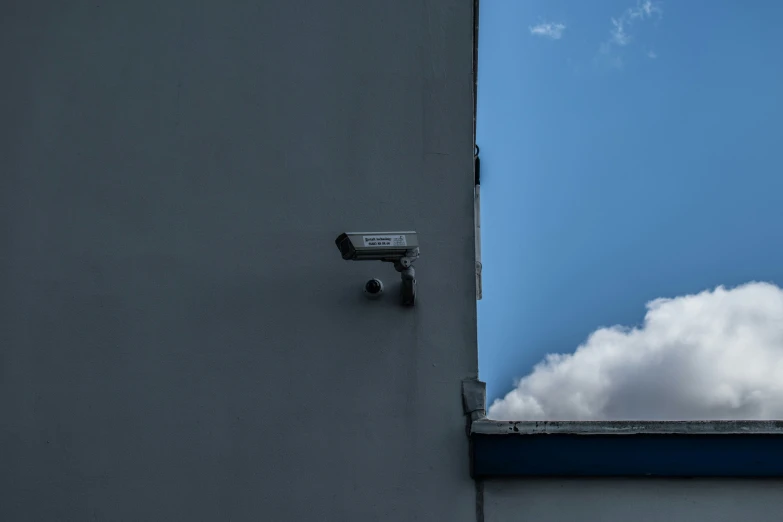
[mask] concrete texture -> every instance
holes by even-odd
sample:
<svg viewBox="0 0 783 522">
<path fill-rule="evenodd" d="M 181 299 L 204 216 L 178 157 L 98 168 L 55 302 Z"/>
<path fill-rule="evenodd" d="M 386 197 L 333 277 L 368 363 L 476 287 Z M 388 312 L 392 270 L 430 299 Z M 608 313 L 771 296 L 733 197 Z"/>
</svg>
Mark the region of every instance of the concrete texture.
<svg viewBox="0 0 783 522">
<path fill-rule="evenodd" d="M 461 401 L 461 381 L 477 373 L 473 223 L 472 2 L 444 0 L 310 2 L 194 0 L 110 2 L 4 1 L 0 18 L 0 58 L 4 66 L 0 100 L 0 449 L 0 520 L 273 520 L 278 521 L 475 520 L 474 485 L 468 475 L 468 447 Z M 420 233 L 419 301 L 415 310 L 401 308 L 396 290 L 400 276 L 387 264 L 343 262 L 332 240 L 342 231 L 414 229 Z M 363 283 L 374 275 L 387 284 L 387 296 L 375 303 L 362 298 Z"/>
<path fill-rule="evenodd" d="M 515 522 L 520 521 L 555 522 L 575 520 L 595 522 L 687 522 L 700 521 L 723 522 L 745 521 L 754 522 L 777 522 L 781 520 L 783 480 L 699 479 L 536 479 L 492 480 L 484 482 L 485 522 Z"/>
</svg>

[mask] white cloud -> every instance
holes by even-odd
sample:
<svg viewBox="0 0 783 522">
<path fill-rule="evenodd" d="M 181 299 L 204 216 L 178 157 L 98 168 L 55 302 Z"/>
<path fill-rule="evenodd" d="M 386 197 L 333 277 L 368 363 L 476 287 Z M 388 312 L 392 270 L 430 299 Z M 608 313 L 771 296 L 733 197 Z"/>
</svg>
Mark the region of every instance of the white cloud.
<svg viewBox="0 0 783 522">
<path fill-rule="evenodd" d="M 651 50 L 647 52 L 647 54 L 648 58 L 652 59 L 656 59 L 658 56 L 656 52 Z"/>
<path fill-rule="evenodd" d="M 629 8 L 626 12 L 628 18 L 632 20 L 637 19 L 642 19 L 651 17 L 654 14 L 662 15 L 662 10 L 659 3 L 648 0 L 637 4 L 636 8 Z"/>
<path fill-rule="evenodd" d="M 628 45 L 632 40 L 630 29 L 635 23 L 657 16 L 658 18 L 662 17 L 663 12 L 659 2 L 653 2 L 649 0 L 643 2 L 639 2 L 635 7 L 628 8 L 618 17 L 611 18 L 612 27 L 610 31 L 610 38 L 601 47 L 601 53 L 606 54 L 612 52 L 614 47 L 623 47 Z"/>
<path fill-rule="evenodd" d="M 616 326 L 597 329 L 573 354 L 549 354 L 530 374 L 519 380 L 515 389 L 491 405 L 487 416 L 500 420 L 578 420 L 783 419 L 783 289 L 768 283 L 749 283 L 732 289 L 721 287 L 693 295 L 657 299 L 648 303 L 643 325 L 635 328 Z"/>
<path fill-rule="evenodd" d="M 529 27 L 530 33 L 534 35 L 546 37 L 557 40 L 561 38 L 566 28 L 565 24 L 561 23 L 540 23 L 537 25 Z"/>
<path fill-rule="evenodd" d="M 627 45 L 630 41 L 630 35 L 626 31 L 626 21 L 622 18 L 618 19 L 612 18 L 611 21 L 613 25 L 613 28 L 611 32 L 611 42 L 619 46 L 623 46 Z"/>
</svg>

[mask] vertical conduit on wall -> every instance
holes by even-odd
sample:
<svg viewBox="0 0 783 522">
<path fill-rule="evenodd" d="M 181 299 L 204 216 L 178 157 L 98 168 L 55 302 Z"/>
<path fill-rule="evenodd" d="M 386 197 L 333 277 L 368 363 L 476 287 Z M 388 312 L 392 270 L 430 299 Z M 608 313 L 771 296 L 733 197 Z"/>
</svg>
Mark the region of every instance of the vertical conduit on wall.
<svg viewBox="0 0 783 522">
<path fill-rule="evenodd" d="M 479 148 L 476 144 L 477 88 L 478 49 L 479 13 L 479 0 L 474 0 L 473 7 L 473 105 L 474 157 L 474 172 L 475 176 L 474 195 L 474 224 L 475 248 L 476 300 L 482 300 L 482 277 L 481 244 L 480 203 L 480 171 Z"/>
<path fill-rule="evenodd" d="M 478 155 L 479 151 L 478 145 L 475 149 L 474 165 L 475 173 L 474 198 L 475 257 L 476 285 L 476 300 L 482 300 L 482 273 L 481 250 L 481 231 L 480 208 L 480 160 Z"/>
</svg>

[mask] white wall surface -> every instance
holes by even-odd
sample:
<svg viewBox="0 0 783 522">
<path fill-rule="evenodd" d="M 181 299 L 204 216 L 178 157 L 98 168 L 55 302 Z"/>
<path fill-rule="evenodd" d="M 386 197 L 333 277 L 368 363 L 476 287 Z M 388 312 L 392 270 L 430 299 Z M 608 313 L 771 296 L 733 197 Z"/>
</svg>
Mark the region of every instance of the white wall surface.
<svg viewBox="0 0 783 522">
<path fill-rule="evenodd" d="M 346 1 L 135 0 L 127 2 L 10 0 L 0 6 L 0 270 L 0 520 L 69 520 L 474 521 L 474 485 L 468 474 L 468 446 L 461 407 L 460 382 L 477 373 L 473 224 L 472 117 L 472 2 L 452 0 Z M 400 276 L 387 264 L 343 262 L 332 240 L 350 229 L 417 229 L 423 256 L 417 264 L 420 298 L 415 310 L 400 308 L 396 288 Z M 380 276 L 388 287 L 386 299 L 370 303 L 360 291 L 369 276 Z"/>
<path fill-rule="evenodd" d="M 548 479 L 488 480 L 484 482 L 484 512 L 486 522 L 552 522 L 573 521 L 606 522 L 707 522 L 779 522 L 783 517 L 783 480 L 713 479 Z"/>
</svg>

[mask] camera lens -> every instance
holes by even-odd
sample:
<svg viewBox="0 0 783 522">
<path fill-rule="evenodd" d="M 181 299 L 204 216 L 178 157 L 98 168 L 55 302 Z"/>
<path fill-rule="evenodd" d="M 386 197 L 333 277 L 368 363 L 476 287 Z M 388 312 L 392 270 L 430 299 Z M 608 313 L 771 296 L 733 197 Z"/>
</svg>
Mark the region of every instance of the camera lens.
<svg viewBox="0 0 783 522">
<path fill-rule="evenodd" d="M 366 291 L 371 294 L 376 294 L 380 292 L 382 288 L 380 282 L 376 279 L 371 279 L 366 283 L 365 288 Z"/>
</svg>

